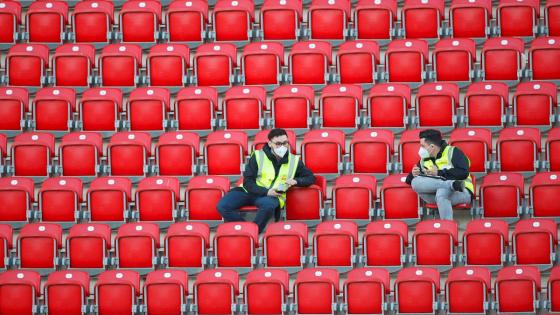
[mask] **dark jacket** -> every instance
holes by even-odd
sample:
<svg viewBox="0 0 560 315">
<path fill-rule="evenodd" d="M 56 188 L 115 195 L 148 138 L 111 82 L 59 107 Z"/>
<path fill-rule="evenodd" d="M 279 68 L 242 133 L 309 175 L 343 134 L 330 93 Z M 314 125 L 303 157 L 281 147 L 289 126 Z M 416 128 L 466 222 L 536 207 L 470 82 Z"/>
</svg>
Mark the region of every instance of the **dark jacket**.
<svg viewBox="0 0 560 315">
<path fill-rule="evenodd" d="M 251 194 L 258 196 L 266 196 L 268 192 L 269 188 L 259 186 L 256 182 L 256 179 L 258 175 L 258 166 L 255 154 L 252 154 L 249 161 L 246 165 L 243 175 L 243 187 Z M 301 159 L 299 159 L 294 178 L 297 182 L 296 186 L 301 187 L 309 186 L 315 183 L 315 177 L 311 171 L 305 166 Z M 268 144 L 265 144 L 262 149 L 265 153 L 267 157 L 271 160 L 275 170 L 275 180 L 278 175 L 281 165 L 288 163 L 288 153 L 283 156 L 280 160 L 273 154 Z"/>
<path fill-rule="evenodd" d="M 469 175 L 469 163 L 467 158 L 464 154 L 459 148 L 455 147 L 453 151 L 452 162 L 454 167 L 449 169 L 438 170 L 438 176 L 443 177 L 448 180 L 465 180 Z M 441 144 L 440 150 L 436 158 L 430 158 L 434 164 L 436 159 L 440 158 L 444 150 L 448 145 L 444 140 Z M 410 171 L 406 179 L 406 183 L 410 185 L 414 177 Z M 417 164 L 418 167 L 420 167 L 421 160 Z"/>
</svg>

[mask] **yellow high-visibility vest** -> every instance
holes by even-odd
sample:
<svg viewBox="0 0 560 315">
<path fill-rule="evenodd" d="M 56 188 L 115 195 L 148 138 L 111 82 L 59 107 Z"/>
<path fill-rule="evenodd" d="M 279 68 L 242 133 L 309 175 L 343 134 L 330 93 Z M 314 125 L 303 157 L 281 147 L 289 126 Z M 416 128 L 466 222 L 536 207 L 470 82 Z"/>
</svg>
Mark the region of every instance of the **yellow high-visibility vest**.
<svg viewBox="0 0 560 315">
<path fill-rule="evenodd" d="M 451 146 L 452 145 L 447 145 L 443 151 L 440 158 L 435 160 L 435 165 L 437 166 L 438 170 L 449 169 L 454 167 L 452 162 L 452 158 L 455 147 Z M 469 172 L 468 176 L 465 180 L 465 188 L 469 190 L 472 193 L 474 193 L 474 186 Z M 432 169 L 434 164 L 430 158 L 422 160 L 422 165 L 424 169 Z M 469 165 L 470 167 L 470 160 L 466 156 Z"/>
</svg>

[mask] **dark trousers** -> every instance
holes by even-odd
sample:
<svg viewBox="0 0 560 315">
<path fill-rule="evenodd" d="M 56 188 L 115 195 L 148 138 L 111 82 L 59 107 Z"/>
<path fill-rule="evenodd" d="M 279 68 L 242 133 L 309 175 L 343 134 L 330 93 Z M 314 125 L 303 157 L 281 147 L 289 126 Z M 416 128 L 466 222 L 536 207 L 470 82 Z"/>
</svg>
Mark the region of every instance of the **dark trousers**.
<svg viewBox="0 0 560 315">
<path fill-rule="evenodd" d="M 230 222 L 245 221 L 241 215 L 239 209 L 244 206 L 255 205 L 258 209 L 256 217 L 254 221 L 258 226 L 260 233 L 264 232 L 268 221 L 274 214 L 277 208 L 279 208 L 279 202 L 278 198 L 269 196 L 259 197 L 253 196 L 242 190 L 235 189 L 227 193 L 219 202 L 217 206 L 217 209 L 222 216 L 225 222 Z"/>
</svg>

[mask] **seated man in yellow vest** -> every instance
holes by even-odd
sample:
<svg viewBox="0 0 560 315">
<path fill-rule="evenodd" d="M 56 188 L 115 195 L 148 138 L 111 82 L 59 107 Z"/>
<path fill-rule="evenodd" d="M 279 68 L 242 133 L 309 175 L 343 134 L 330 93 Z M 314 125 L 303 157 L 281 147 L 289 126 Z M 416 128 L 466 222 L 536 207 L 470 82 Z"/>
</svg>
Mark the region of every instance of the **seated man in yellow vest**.
<svg viewBox="0 0 560 315">
<path fill-rule="evenodd" d="M 448 145 L 442 138 L 441 132 L 433 129 L 430 129 L 420 132 L 420 148 L 419 152 L 420 160 L 408 176 L 406 181 L 419 196 L 427 203 L 436 203 L 438 208 L 441 219 L 452 220 L 453 216 L 452 206 L 457 204 L 470 203 L 473 195 L 473 185 L 469 171 L 470 162 L 463 152 L 458 148 Z"/>
<path fill-rule="evenodd" d="M 239 212 L 239 208 L 250 205 L 255 205 L 258 209 L 254 222 L 258 225 L 260 234 L 264 231 L 268 221 L 273 215 L 277 208 L 283 207 L 286 199 L 286 191 L 292 186 L 306 187 L 314 184 L 315 178 L 312 172 L 305 166 L 298 156 L 290 153 L 287 132 L 283 129 L 272 129 L 268 135 L 268 143 L 260 150 L 255 150 L 251 156 L 243 174 L 243 185 L 233 189 L 221 199 L 216 207 L 226 222 L 239 221 L 244 221 Z"/>
</svg>

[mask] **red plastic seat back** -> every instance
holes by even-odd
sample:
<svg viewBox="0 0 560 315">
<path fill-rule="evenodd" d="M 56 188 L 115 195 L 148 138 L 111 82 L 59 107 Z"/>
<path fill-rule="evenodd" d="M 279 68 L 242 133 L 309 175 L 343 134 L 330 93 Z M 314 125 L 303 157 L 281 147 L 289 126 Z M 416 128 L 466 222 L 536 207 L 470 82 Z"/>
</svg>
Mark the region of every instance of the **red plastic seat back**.
<svg viewBox="0 0 560 315">
<path fill-rule="evenodd" d="M 465 96 L 464 102 L 467 118 L 467 125 L 471 127 L 474 126 L 484 126 L 493 127 L 502 126 L 505 122 L 505 113 L 506 109 L 509 105 L 509 89 L 506 84 L 499 82 L 475 82 L 470 85 Z"/>
<path fill-rule="evenodd" d="M 490 160 L 490 156 L 492 149 L 492 136 L 490 130 L 479 128 L 461 128 L 459 129 L 455 129 L 451 134 L 449 140 L 449 144 L 458 148 L 466 155 L 470 163 L 469 172 L 485 172 L 487 167 L 486 163 Z"/>
<path fill-rule="evenodd" d="M 292 48 L 289 59 L 290 65 L 290 69 L 292 76 L 292 84 L 326 84 L 325 76 L 332 61 L 332 46 L 327 42 L 311 41 L 309 42 L 297 42 Z"/>
<path fill-rule="evenodd" d="M 174 111 L 178 122 L 178 130 L 211 130 L 213 126 L 213 122 L 215 118 L 214 112 L 218 109 L 218 94 L 216 89 L 212 87 L 202 87 L 188 87 L 179 91 L 175 99 Z"/>
<path fill-rule="evenodd" d="M 76 42 L 93 42 L 104 43 L 108 42 L 107 34 L 111 31 L 111 26 L 114 22 L 114 6 L 112 2 L 108 1 L 93 2 L 87 1 L 84 1 L 76 3 L 73 14 L 73 24 L 76 38 Z"/>
<path fill-rule="evenodd" d="M 436 269 L 424 267 L 413 267 L 407 268 L 400 271 L 394 284 L 394 289 L 399 308 L 399 312 L 406 313 L 429 313 L 434 311 L 433 304 L 437 299 L 440 289 L 440 274 Z"/>
<path fill-rule="evenodd" d="M 314 235 L 314 252 L 317 257 L 317 266 L 352 266 L 352 256 L 355 252 L 355 247 L 359 243 L 358 236 L 358 227 L 354 222 L 342 221 L 328 221 L 319 224 Z"/>
<path fill-rule="evenodd" d="M 27 221 L 27 210 L 31 209 L 34 198 L 34 184 L 33 179 L 29 178 L 8 177 L 0 179 L 0 221 Z"/>
<path fill-rule="evenodd" d="M 234 69 L 237 65 L 237 51 L 235 46 L 231 44 L 210 43 L 199 46 L 197 49 L 194 61 L 195 71 L 197 78 L 197 85 L 202 86 L 230 86 L 231 84 L 230 78 L 233 73 Z"/>
<path fill-rule="evenodd" d="M 405 38 L 439 38 L 439 29 L 444 18 L 445 5 L 444 1 L 440 0 L 423 1 L 419 0 L 406 0 L 400 16 L 405 28 Z"/>
<path fill-rule="evenodd" d="M 557 104 L 557 88 L 555 84 L 550 82 L 534 82 L 521 82 L 517 87 L 513 99 L 515 117 L 517 126 L 550 126 L 553 124 L 551 117 L 554 110 L 555 104 Z"/>
<path fill-rule="evenodd" d="M 525 0 L 521 2 L 509 0 L 501 0 L 497 12 L 500 31 L 502 36 L 533 36 L 534 32 L 533 29 L 539 19 L 540 13 L 540 6 L 539 1 Z"/>
<path fill-rule="evenodd" d="M 229 191 L 230 183 L 228 178 L 220 176 L 194 176 L 189 182 L 185 194 L 185 203 L 189 216 L 189 220 L 222 220 L 222 218 L 216 207 L 220 199 Z"/>
<path fill-rule="evenodd" d="M 524 197 L 524 180 L 522 174 L 512 173 L 493 173 L 484 177 L 480 190 L 480 204 L 484 209 L 484 217 L 519 217 L 519 209 L 522 205 Z"/>
<path fill-rule="evenodd" d="M 308 228 L 305 223 L 295 222 L 276 222 L 268 225 L 263 240 L 264 252 L 267 258 L 267 267 L 297 267 L 301 266 L 301 256 L 303 255 L 308 242 Z"/>
<path fill-rule="evenodd" d="M 332 305 L 336 300 L 336 296 L 339 291 L 339 274 L 335 269 L 317 268 L 308 268 L 299 272 L 295 281 L 293 290 L 299 314 L 328 314 L 332 313 Z"/>
<path fill-rule="evenodd" d="M 541 283 L 539 268 L 532 266 L 509 266 L 501 269 L 494 283 L 499 312 L 535 312 L 534 302 L 538 297 L 540 293 Z"/>
<path fill-rule="evenodd" d="M 377 197 L 376 188 L 377 190 L 377 182 L 375 177 L 367 175 L 354 175 L 344 175 L 336 179 L 332 192 L 333 205 L 336 210 L 336 219 L 357 219 L 368 220 L 370 217 L 370 210 L 374 208 Z"/>
<path fill-rule="evenodd" d="M 83 92 L 78 109 L 82 123 L 82 130 L 87 131 L 116 131 L 115 121 L 119 119 L 119 114 L 122 110 L 122 105 L 123 101 L 122 92 L 117 88 L 92 88 Z"/>
<path fill-rule="evenodd" d="M 235 299 L 239 293 L 239 277 L 236 271 L 225 269 L 215 269 L 213 270 L 205 270 L 198 275 L 194 285 L 194 300 L 198 307 L 198 311 L 202 314 L 225 314 L 231 312 L 231 305 L 235 303 Z"/>
<path fill-rule="evenodd" d="M 56 86 L 74 86 L 87 87 L 89 84 L 92 71 L 95 66 L 95 49 L 92 45 L 86 44 L 67 44 L 60 46 L 55 50 L 55 54 L 53 58 L 53 67 L 54 69 Z"/>
<path fill-rule="evenodd" d="M 124 221 L 124 212 L 128 210 L 128 204 L 131 198 L 131 182 L 128 178 L 114 177 L 103 177 L 101 178 L 97 178 L 91 183 L 87 193 L 88 210 L 90 211 L 90 218 L 92 222 L 115 221 Z"/>
<path fill-rule="evenodd" d="M 348 305 L 348 312 L 352 314 L 366 313 L 371 314 L 379 314 L 383 313 L 383 304 L 385 301 L 385 295 L 390 292 L 390 276 L 388 271 L 380 268 L 356 268 L 349 272 L 346 280 L 344 284 L 344 297 Z"/>
<path fill-rule="evenodd" d="M 111 170 L 111 175 L 116 176 L 143 176 L 145 172 L 144 168 L 147 163 L 148 159 L 151 155 L 151 138 L 149 134 L 141 132 L 119 132 L 112 136 L 107 149 Z"/>
<path fill-rule="evenodd" d="M 20 259 L 20 268 L 55 268 L 54 261 L 57 256 L 59 251 L 62 247 L 62 230 L 59 225 L 51 223 L 31 223 L 26 225 L 21 229 L 17 239 L 18 254 Z"/>
<path fill-rule="evenodd" d="M 364 251 L 367 257 L 366 264 L 368 266 L 380 267 L 389 266 L 400 266 L 404 264 L 401 259 L 405 252 L 408 245 L 408 228 L 407 224 L 401 221 L 396 220 L 394 221 L 378 221 L 369 223 L 363 236 Z"/>
<path fill-rule="evenodd" d="M 342 161 L 342 157 L 345 153 L 345 136 L 343 132 L 339 130 L 313 130 L 306 133 L 301 146 L 302 160 L 307 167 L 315 173 L 328 173 L 335 174 L 339 172 L 339 165 Z"/>
<path fill-rule="evenodd" d="M 206 253 L 206 251 L 209 247 L 210 229 L 205 223 L 192 222 L 182 223 L 174 223 L 169 228 L 165 238 L 165 249 L 169 262 L 169 267 L 179 267 L 202 268 L 203 266 L 202 260 Z M 187 251 L 190 255 L 184 255 Z"/>
<path fill-rule="evenodd" d="M 302 19 L 302 3 L 298 0 L 289 0 L 285 1 L 275 0 L 266 0 L 262 6 L 260 11 L 261 15 L 260 20 L 262 24 L 263 33 L 263 38 L 266 40 L 295 40 L 297 37 L 297 31 Z"/>
<path fill-rule="evenodd" d="M 21 24 L 21 6 L 18 2 L 12 1 L 14 2 L 5 2 L 2 4 L 0 4 L 0 43 L 15 43 L 16 39 L 14 35 Z"/>
<path fill-rule="evenodd" d="M 429 220 L 423 221 L 417 224 L 413 237 L 413 245 L 417 259 L 416 265 L 425 265 L 429 266 L 438 265 L 453 265 L 451 257 L 455 253 L 455 248 L 458 244 L 458 227 L 455 221 L 447 220 Z"/>
<path fill-rule="evenodd" d="M 160 236 L 159 231 L 159 226 L 153 223 L 128 223 L 121 226 L 118 230 L 117 236 L 115 240 L 115 246 L 119 261 L 119 268 L 153 268 L 153 257 L 157 256 L 157 251 L 159 247 Z"/>
<path fill-rule="evenodd" d="M 47 133 L 33 132 L 19 134 L 15 137 L 11 148 L 12 164 L 15 167 L 14 176 L 48 176 L 48 167 L 51 163 L 51 159 L 55 156 L 54 151 L 55 144 L 53 135 Z"/>
<path fill-rule="evenodd" d="M 149 273 L 144 284 L 144 294 L 146 301 L 148 312 L 158 314 L 165 314 L 180 313 L 188 293 L 188 273 L 182 270 L 157 270 Z"/>
<path fill-rule="evenodd" d="M 484 44 L 482 52 L 482 60 L 485 76 L 485 80 L 518 80 L 518 70 L 522 68 L 521 61 L 521 57 L 524 51 L 524 44 L 521 39 L 508 37 L 508 38 L 501 37 L 488 39 Z"/>
<path fill-rule="evenodd" d="M 41 292 L 40 288 L 41 284 L 41 276 L 36 271 L 9 270 L 0 274 L 0 314 L 33 314 L 33 306 L 37 305 Z"/>
<path fill-rule="evenodd" d="M 44 181 L 42 186 L 38 193 L 39 207 L 42 213 L 42 220 L 48 222 L 69 222 L 76 221 L 75 212 L 79 210 L 82 199 L 83 184 L 79 178 L 65 177 L 58 177 L 56 178 L 49 178 Z"/>
<path fill-rule="evenodd" d="M 382 185 L 380 194 L 382 206 L 385 212 L 384 219 L 419 219 L 419 199 L 417 193 L 413 191 L 410 185 L 406 184 L 406 174 L 392 174 L 385 178 Z"/>
<path fill-rule="evenodd" d="M 29 33 L 29 42 L 37 42 L 60 43 L 63 41 L 62 36 L 68 23 L 68 4 L 63 1 L 38 1 L 32 3 L 28 10 L 26 17 L 27 30 Z"/>
<path fill-rule="evenodd" d="M 103 155 L 103 143 L 102 136 L 97 133 L 74 132 L 66 135 L 62 138 L 62 142 L 59 146 L 59 156 L 63 171 L 62 175 L 67 176 L 95 176 L 97 173 L 100 160 Z"/>
<path fill-rule="evenodd" d="M 451 312 L 474 313 L 481 313 L 485 312 L 485 304 L 488 294 L 491 290 L 491 275 L 488 269 L 480 267 L 455 267 L 450 272 L 446 284 L 446 294 Z"/>
<path fill-rule="evenodd" d="M 248 30 L 251 30 L 251 24 L 254 20 L 254 5 L 252 1 L 246 0 L 239 0 L 237 1 L 220 1 L 216 3 L 213 12 L 213 18 L 217 41 L 245 41 L 249 40 Z"/>
<path fill-rule="evenodd" d="M 245 163 L 244 159 L 247 154 L 248 139 L 244 131 L 231 131 L 216 131 L 208 135 L 208 136 L 205 146 L 205 156 L 208 168 L 208 175 L 237 175 L 241 173 L 241 165 Z"/>
<path fill-rule="evenodd" d="M 243 52 L 242 63 L 245 80 L 245 85 L 258 85 L 279 84 L 278 75 L 281 71 L 281 68 L 284 64 L 284 46 L 280 43 L 270 42 L 268 43 L 252 43 L 245 46 Z"/>
<path fill-rule="evenodd" d="M 177 204 L 180 198 L 180 193 L 179 180 L 174 177 L 156 176 L 142 179 L 138 185 L 135 197 L 136 207 L 139 212 L 139 221 L 173 221 L 173 211 L 177 209 Z"/>
<path fill-rule="evenodd" d="M 551 172 L 552 171 L 560 171 L 560 128 L 555 128 L 548 131 L 548 136 L 546 142 L 546 147 L 547 159 L 550 164 L 549 168 Z"/>
<path fill-rule="evenodd" d="M 496 145 L 497 157 L 501 164 L 500 167 L 501 171 L 532 172 L 536 169 L 534 164 L 538 157 L 541 150 L 541 135 L 539 130 L 535 128 L 523 127 L 514 127 L 510 128 L 506 128 L 501 131 Z"/>
<path fill-rule="evenodd" d="M 314 100 L 314 92 L 312 87 L 308 86 L 296 86 L 284 85 L 278 87 L 274 92 L 271 100 L 270 105 L 274 121 L 274 126 L 278 128 L 307 128 L 311 124 L 310 121 L 312 111 L 315 107 Z"/>
<path fill-rule="evenodd" d="M 307 187 L 294 187 L 287 192 L 286 199 L 286 216 L 288 220 L 319 220 L 321 209 L 323 208 L 326 197 L 326 179 L 320 175 L 315 175 L 316 180 L 314 185 Z"/>
<path fill-rule="evenodd" d="M 360 0 L 355 9 L 355 19 L 357 27 L 357 39 L 390 39 L 392 36 L 391 32 L 397 19 L 397 1 L 391 0 L 384 0 L 377 3 L 365 0 Z"/>
<path fill-rule="evenodd" d="M 182 0 L 174 0 L 169 5 L 166 18 L 168 26 L 170 38 L 169 37 L 170 42 L 199 42 L 203 41 L 202 34 L 204 27 L 208 19 L 208 5 L 206 1 L 198 0 L 190 1 L 186 2 Z"/>
<path fill-rule="evenodd" d="M 103 48 L 101 55 L 98 61 L 98 66 L 102 79 L 102 86 L 132 86 L 136 85 L 136 77 L 142 65 L 142 50 L 139 45 L 131 44 L 109 44 Z"/>
<path fill-rule="evenodd" d="M 124 3 L 120 13 L 120 27 L 123 37 L 123 42 L 156 42 L 155 34 L 161 22 L 162 7 L 160 1 L 148 0 L 143 0 L 141 1 L 128 1 Z"/>
<path fill-rule="evenodd" d="M 43 77 L 44 76 L 49 65 L 49 49 L 46 45 L 36 44 L 15 44 L 10 49 L 6 57 L 6 65 L 10 86 L 41 86 Z"/>
<path fill-rule="evenodd" d="M 532 219 L 530 220 L 521 220 L 515 225 L 515 229 L 512 235 L 513 249 L 516 255 L 516 264 L 524 265 L 528 264 L 533 265 L 543 264 L 544 265 L 554 263 L 551 259 L 551 253 L 555 251 L 558 238 L 557 224 L 553 220 L 539 219 Z"/>
<path fill-rule="evenodd" d="M 252 267 L 252 259 L 256 252 L 256 248 L 258 247 L 258 227 L 255 223 L 249 222 L 228 222 L 219 225 L 214 238 L 214 248 L 217 254 L 218 263 L 218 267 Z"/>
<path fill-rule="evenodd" d="M 469 2 L 468 0 L 453 0 L 450 9 L 451 23 L 453 30 L 453 38 L 483 38 L 487 37 L 487 33 L 486 29 L 490 19 L 492 18 L 492 4 L 490 0 L 485 0 L 473 2 Z"/>
<path fill-rule="evenodd" d="M 128 312 L 136 302 L 138 297 L 140 294 L 140 277 L 138 273 L 134 271 L 124 270 L 109 270 L 99 274 L 95 287 L 95 299 L 100 313 L 106 313 L 108 314 L 121 312 L 122 313 Z"/>
<path fill-rule="evenodd" d="M 100 224 L 76 224 L 71 228 L 66 240 L 66 248 L 69 254 L 70 262 L 70 268 L 103 268 L 105 263 L 104 260 L 109 255 L 108 251 L 111 247 L 111 229 L 108 225 Z"/>
</svg>

